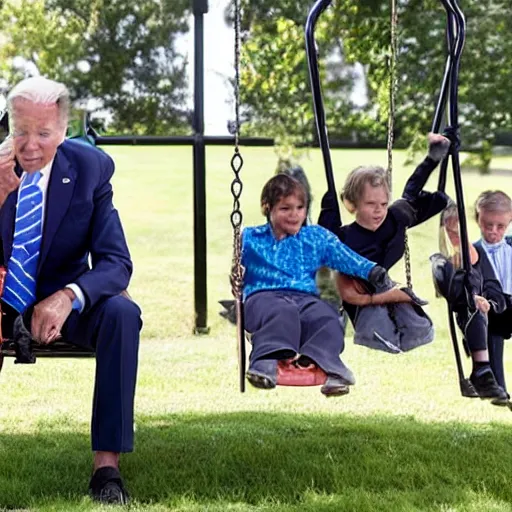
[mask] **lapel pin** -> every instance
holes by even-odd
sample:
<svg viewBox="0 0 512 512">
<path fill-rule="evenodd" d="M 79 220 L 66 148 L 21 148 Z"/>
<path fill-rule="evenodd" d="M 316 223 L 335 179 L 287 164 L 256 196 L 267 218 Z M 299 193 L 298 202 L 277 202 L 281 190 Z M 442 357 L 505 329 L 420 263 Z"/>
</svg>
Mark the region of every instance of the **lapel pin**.
<svg viewBox="0 0 512 512">
<path fill-rule="evenodd" d="M 71 183 L 70 182 L 71 180 L 69 178 L 65 177 L 62 179 L 62 183 L 65 184 Z"/>
</svg>

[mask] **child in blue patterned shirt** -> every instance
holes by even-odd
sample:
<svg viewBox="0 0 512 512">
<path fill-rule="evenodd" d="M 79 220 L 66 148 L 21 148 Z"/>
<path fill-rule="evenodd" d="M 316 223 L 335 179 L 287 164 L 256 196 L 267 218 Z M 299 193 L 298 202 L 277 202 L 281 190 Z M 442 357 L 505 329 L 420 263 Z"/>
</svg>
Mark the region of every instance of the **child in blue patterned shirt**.
<svg viewBox="0 0 512 512">
<path fill-rule="evenodd" d="M 298 180 L 284 174 L 278 174 L 269 180 L 263 188 L 261 199 L 262 212 L 266 217 L 268 222 L 262 226 L 245 228 L 242 238 L 242 264 L 245 268 L 243 294 L 245 306 L 245 329 L 252 334 L 252 349 L 247 377 L 250 383 L 256 387 L 266 389 L 276 386 L 278 360 L 295 358 L 308 362 L 312 361 L 327 374 L 327 380 L 320 391 L 326 396 L 338 396 L 348 393 L 349 386 L 355 383 L 353 374 L 342 362 L 339 357 L 344 347 L 344 333 L 337 313 L 334 308 L 319 298 L 315 281 L 315 275 L 318 269 L 325 266 L 351 276 L 367 280 L 378 288 L 388 285 L 389 279 L 385 270 L 348 248 L 333 234 L 321 226 L 305 224 L 308 206 L 306 190 Z"/>
</svg>

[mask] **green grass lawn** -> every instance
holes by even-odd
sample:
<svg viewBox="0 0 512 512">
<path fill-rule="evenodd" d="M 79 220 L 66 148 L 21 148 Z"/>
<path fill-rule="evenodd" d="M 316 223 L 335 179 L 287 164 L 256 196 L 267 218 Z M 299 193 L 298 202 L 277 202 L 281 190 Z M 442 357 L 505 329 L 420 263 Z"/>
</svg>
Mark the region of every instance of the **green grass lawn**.
<svg viewBox="0 0 512 512">
<path fill-rule="evenodd" d="M 406 355 L 393 356 L 354 346 L 349 335 L 343 358 L 356 374 L 357 384 L 348 396 L 328 400 L 315 388 L 281 388 L 268 392 L 249 389 L 242 395 L 238 391 L 235 329 L 218 315 L 217 299 L 230 297 L 229 277 L 232 237 L 229 215 L 231 211 L 229 148 L 210 148 L 207 154 L 209 336 L 194 337 L 193 272 L 192 157 L 190 148 L 108 148 L 116 162 L 115 203 L 121 213 L 136 269 L 130 291 L 143 309 L 144 325 L 136 403 L 136 452 L 122 459 L 122 470 L 133 499 L 131 509 L 154 511 L 268 511 L 512 511 L 512 500 L 508 486 L 512 473 L 512 413 L 479 400 L 463 399 L 459 395 L 453 355 L 447 333 L 444 303 L 435 299 L 427 256 L 437 250 L 437 219 L 410 232 L 415 292 L 431 301 L 428 310 L 437 326 L 435 342 Z M 89 430 L 94 362 L 89 360 L 41 360 L 34 366 L 16 366 L 8 359 L 0 376 L 0 510 L 103 510 L 85 496 L 91 465 Z M 272 149 L 243 148 L 243 205 L 246 225 L 261 223 L 259 196 L 262 186 L 274 169 L 276 158 Z M 366 162 L 386 164 L 385 151 L 333 151 L 338 187 L 349 169 Z M 467 205 L 485 188 L 511 189 L 512 180 L 504 174 L 486 176 L 470 173 L 463 176 Z M 314 218 L 325 186 L 321 156 L 315 149 L 303 162 L 315 192 Z M 412 168 L 401 169 L 404 153 L 396 152 L 394 189 L 397 196 Z M 512 157 L 500 157 L 492 166 L 512 170 Z M 391 272 L 395 279 L 404 281 L 403 269 L 399 266 Z M 472 239 L 478 235 L 469 212 Z M 506 367 L 512 369 L 512 357 L 507 349 Z M 435 175 L 429 185 L 434 189 L 437 179 Z"/>
</svg>

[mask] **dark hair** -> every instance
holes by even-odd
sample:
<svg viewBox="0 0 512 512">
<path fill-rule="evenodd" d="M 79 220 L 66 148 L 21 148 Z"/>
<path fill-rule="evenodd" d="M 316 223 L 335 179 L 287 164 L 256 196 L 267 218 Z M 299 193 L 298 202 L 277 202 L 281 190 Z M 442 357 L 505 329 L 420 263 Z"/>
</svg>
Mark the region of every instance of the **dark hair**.
<svg viewBox="0 0 512 512">
<path fill-rule="evenodd" d="M 297 195 L 304 203 L 307 210 L 308 204 L 308 197 L 307 192 L 303 184 L 298 180 L 284 173 L 279 173 L 270 179 L 264 186 L 262 190 L 260 202 L 262 213 L 268 220 L 271 211 L 281 199 L 293 195 Z"/>
<path fill-rule="evenodd" d="M 303 186 L 306 192 L 307 214 L 309 222 L 311 222 L 310 218 L 309 220 L 311 206 L 313 198 L 312 196 L 311 187 L 305 172 L 301 166 L 296 165 L 284 168 L 280 172 L 276 172 L 276 175 L 282 173 L 287 175 L 295 179 L 300 182 Z"/>
</svg>

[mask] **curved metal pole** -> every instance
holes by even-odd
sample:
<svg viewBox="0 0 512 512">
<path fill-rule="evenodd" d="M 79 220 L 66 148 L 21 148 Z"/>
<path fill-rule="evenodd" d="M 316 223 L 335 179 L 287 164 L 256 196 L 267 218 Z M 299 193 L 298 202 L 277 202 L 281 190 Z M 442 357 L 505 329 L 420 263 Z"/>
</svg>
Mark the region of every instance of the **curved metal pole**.
<svg viewBox="0 0 512 512">
<path fill-rule="evenodd" d="M 329 141 L 322 95 L 318 62 L 314 32 L 316 24 L 320 16 L 331 4 L 332 0 L 317 0 L 308 15 L 305 27 L 305 35 L 306 49 L 313 100 L 316 124 L 320 147 L 322 152 L 327 183 L 328 192 L 330 192 L 334 201 L 339 223 L 341 226 L 341 217 L 335 185 L 329 145 Z"/>
<path fill-rule="evenodd" d="M 465 41 L 465 33 L 466 25 L 464 16 L 456 0 L 451 0 L 454 11 L 457 34 L 455 45 L 453 63 L 450 79 L 450 97 L 448 115 L 449 124 L 456 129 L 458 129 L 458 81 L 461 57 Z M 467 228 L 467 223 L 465 213 L 465 208 L 458 148 L 452 147 L 451 152 L 456 198 L 459 216 L 460 235 L 462 262 L 462 268 L 469 272 L 471 266 L 469 252 Z M 471 293 L 470 300 L 470 306 L 473 302 Z"/>
<path fill-rule="evenodd" d="M 454 15 L 455 26 L 457 33 L 455 40 L 454 57 L 453 55 L 454 61 L 451 72 L 450 84 L 451 86 L 449 107 L 449 111 L 453 125 L 454 126 L 458 126 L 458 78 L 459 74 L 461 57 L 465 42 L 466 24 L 465 17 L 456 0 L 450 0 Z"/>
<path fill-rule="evenodd" d="M 465 21 L 464 16 L 458 5 L 456 0 L 441 0 L 447 14 L 447 41 L 448 53 L 443 80 L 432 126 L 432 132 L 439 132 L 443 117 L 446 112 L 447 122 L 453 129 L 458 130 L 458 79 L 461 56 L 465 41 Z M 460 232 L 462 260 L 463 268 L 466 272 L 465 279 L 465 286 L 469 308 L 474 309 L 473 291 L 470 286 L 468 276 L 470 268 L 469 250 L 463 193 L 459 159 L 459 148 L 452 146 L 449 156 L 442 161 L 439 179 L 438 190 L 444 191 L 446 182 L 448 162 L 451 156 L 456 193 Z M 477 396 L 469 380 L 465 378 L 458 343 L 452 306 L 448 303 L 448 314 L 450 333 L 455 357 L 460 389 L 462 396 L 471 397 Z"/>
<path fill-rule="evenodd" d="M 432 133 L 439 133 L 442 121 L 446 111 L 450 83 L 451 71 L 453 64 L 453 59 L 456 45 L 454 29 L 455 19 L 455 11 L 452 5 L 446 0 L 441 0 L 445 8 L 447 16 L 447 32 L 446 30 L 448 55 L 447 55 L 443 77 L 438 100 L 431 129 Z M 445 158 L 442 163 L 439 175 L 438 186 L 438 191 L 444 191 L 446 186 L 447 171 L 448 163 L 448 158 Z"/>
<path fill-rule="evenodd" d="M 445 8 L 447 17 L 447 32 L 446 30 L 448 54 L 446 60 L 444 72 L 438 100 L 433 120 L 431 131 L 435 133 L 439 132 L 444 114 L 446 109 L 451 71 L 452 67 L 456 44 L 456 36 L 454 32 L 455 16 L 455 10 L 449 1 L 445 0 L 441 0 Z"/>
</svg>

